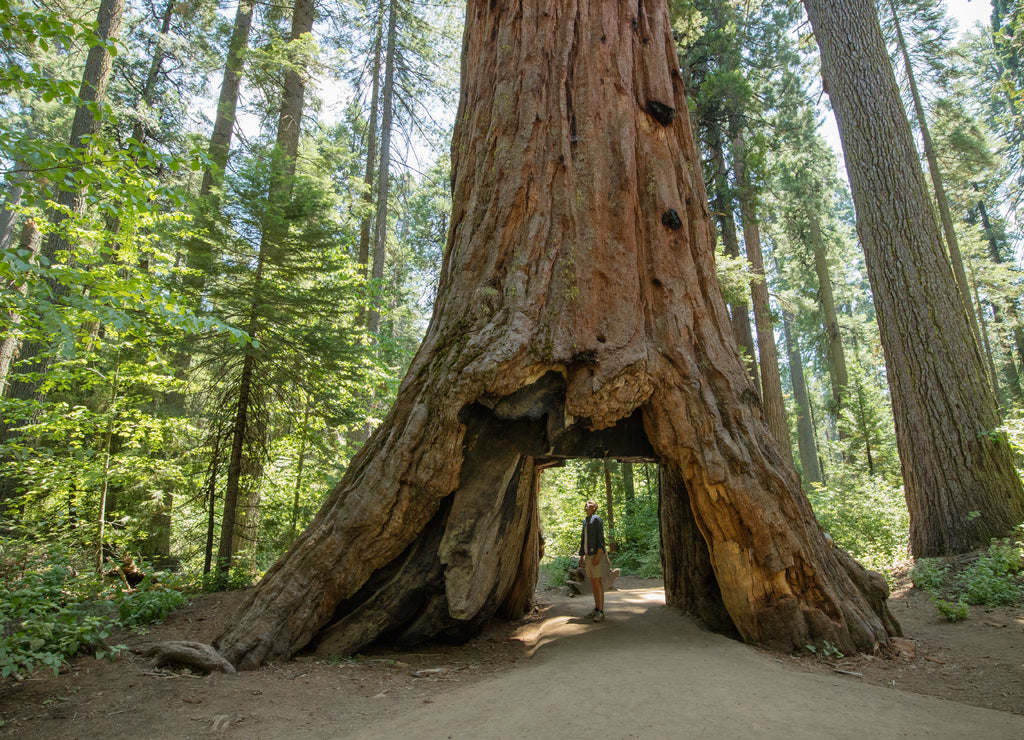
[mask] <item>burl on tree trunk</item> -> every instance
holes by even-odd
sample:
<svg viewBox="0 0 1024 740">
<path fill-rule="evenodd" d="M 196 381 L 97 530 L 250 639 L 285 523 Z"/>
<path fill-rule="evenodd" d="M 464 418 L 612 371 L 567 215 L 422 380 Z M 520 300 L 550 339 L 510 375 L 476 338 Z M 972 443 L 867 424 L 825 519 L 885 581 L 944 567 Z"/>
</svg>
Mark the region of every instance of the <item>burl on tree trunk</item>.
<svg viewBox="0 0 1024 740">
<path fill-rule="evenodd" d="M 305 532 L 256 587 L 216 646 L 237 668 L 250 668 L 312 645 L 323 654 L 348 654 L 377 639 L 404 644 L 431 638 L 468 638 L 493 615 L 518 616 L 529 605 L 536 579 L 538 554 L 537 475 L 553 458 L 610 456 L 658 460 L 665 472 L 661 513 L 667 599 L 748 640 L 787 650 L 827 641 L 843 652 L 870 651 L 899 630 L 886 609 L 886 583 L 831 545 L 816 522 L 793 467 L 780 457 L 761 418 L 757 395 L 739 357 L 715 275 L 713 232 L 664 1 L 519 2 L 470 0 L 464 42 L 461 98 L 453 143 L 453 212 L 434 316 L 391 410 Z"/>
</svg>

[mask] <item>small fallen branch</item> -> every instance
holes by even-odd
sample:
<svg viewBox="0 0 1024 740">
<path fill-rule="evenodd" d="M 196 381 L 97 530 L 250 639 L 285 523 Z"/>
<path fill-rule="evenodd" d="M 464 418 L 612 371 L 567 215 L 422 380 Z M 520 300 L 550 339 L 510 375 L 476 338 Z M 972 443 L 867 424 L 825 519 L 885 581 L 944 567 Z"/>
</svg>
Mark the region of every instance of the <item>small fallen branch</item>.
<svg viewBox="0 0 1024 740">
<path fill-rule="evenodd" d="M 853 676 L 858 677 L 863 677 L 863 674 L 861 673 L 835 668 L 834 672 L 845 675 Z"/>
</svg>

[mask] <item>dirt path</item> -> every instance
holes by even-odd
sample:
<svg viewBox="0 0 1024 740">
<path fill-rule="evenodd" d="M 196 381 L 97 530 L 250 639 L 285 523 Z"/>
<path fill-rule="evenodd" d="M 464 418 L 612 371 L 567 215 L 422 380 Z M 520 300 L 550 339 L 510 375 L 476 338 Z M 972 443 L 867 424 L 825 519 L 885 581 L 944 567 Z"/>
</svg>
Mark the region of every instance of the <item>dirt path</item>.
<svg viewBox="0 0 1024 740">
<path fill-rule="evenodd" d="M 138 653 L 114 663 L 84 659 L 60 677 L 44 676 L 0 688 L 0 735 L 24 738 L 198 738 L 216 736 L 252 739 L 301 738 L 374 738 L 482 740 L 488 738 L 578 738 L 596 724 L 602 738 L 862 738 L 919 737 L 942 738 L 1024 738 L 1024 699 L 1019 692 L 1024 671 L 1024 619 L 992 633 L 1004 659 L 993 686 L 1008 689 L 1003 700 L 1010 713 L 889 688 L 889 681 L 915 676 L 928 683 L 925 671 L 936 668 L 932 683 L 959 678 L 960 670 L 949 662 L 957 650 L 945 644 L 945 658 L 933 664 L 919 658 L 905 663 L 859 659 L 860 665 L 842 665 L 864 678 L 839 673 L 819 661 L 796 661 L 709 633 L 689 619 L 664 606 L 663 590 L 645 581 L 608 593 L 608 621 L 598 625 L 578 617 L 592 606 L 588 598 L 571 599 L 560 591 L 542 592 L 543 610 L 525 624 L 498 626 L 465 646 L 428 646 L 412 651 L 373 651 L 354 659 L 320 662 L 307 657 L 251 673 L 203 677 L 148 670 Z M 238 595 L 227 594 L 198 601 L 146 635 L 132 637 L 132 649 L 140 654 L 148 643 L 168 639 L 210 639 L 233 614 Z M 984 654 L 978 665 L 996 665 Z"/>
<path fill-rule="evenodd" d="M 574 738 L 587 734 L 583 727 L 600 727 L 595 734 L 607 738 L 654 737 L 751 738 L 779 737 L 794 738 L 982 737 L 1024 738 L 1024 717 L 858 683 L 842 678 L 787 671 L 774 656 L 699 629 L 693 622 L 665 608 L 661 589 L 641 589 L 609 593 L 609 620 L 601 625 L 553 614 L 537 628 L 535 656 L 527 665 L 423 705 L 410 707 L 351 736 L 355 738 L 401 737 L 470 739 L 527 737 Z M 586 716 L 578 707 L 592 706 Z"/>
</svg>

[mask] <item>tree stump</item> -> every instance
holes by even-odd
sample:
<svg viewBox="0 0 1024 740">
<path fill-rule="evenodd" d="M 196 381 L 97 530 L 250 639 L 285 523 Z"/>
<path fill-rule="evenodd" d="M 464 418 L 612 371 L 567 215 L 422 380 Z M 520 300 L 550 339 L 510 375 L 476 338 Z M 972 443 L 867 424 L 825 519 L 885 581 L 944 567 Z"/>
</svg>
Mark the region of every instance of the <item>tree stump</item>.
<svg viewBox="0 0 1024 740">
<path fill-rule="evenodd" d="M 556 458 L 609 456 L 657 460 L 678 482 L 661 513 L 668 603 L 693 609 L 747 640 L 789 650 L 827 641 L 844 653 L 872 650 L 899 629 L 886 612 L 884 586 L 831 546 L 815 519 L 793 467 L 779 454 L 762 419 L 757 394 L 740 360 L 715 274 L 713 231 L 664 0 L 628 4 L 608 0 L 556 3 L 469 0 L 460 103 L 452 149 L 453 212 L 434 315 L 393 407 L 307 529 L 267 573 L 216 645 L 240 670 L 290 655 L 312 644 L 323 653 L 345 655 L 379 638 L 402 644 L 433 638 L 468 639 L 494 614 L 520 615 L 535 584 L 537 468 Z"/>
</svg>

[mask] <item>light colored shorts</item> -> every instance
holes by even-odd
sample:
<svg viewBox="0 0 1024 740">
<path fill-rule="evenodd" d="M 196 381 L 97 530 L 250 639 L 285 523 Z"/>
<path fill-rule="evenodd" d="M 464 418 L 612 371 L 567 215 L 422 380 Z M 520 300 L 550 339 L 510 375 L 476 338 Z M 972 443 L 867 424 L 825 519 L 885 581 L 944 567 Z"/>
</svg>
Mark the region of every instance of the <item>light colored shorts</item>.
<svg viewBox="0 0 1024 740">
<path fill-rule="evenodd" d="M 610 573 L 609 560 L 606 554 L 602 553 L 600 560 L 596 565 L 593 564 L 594 556 L 588 556 L 584 557 L 586 574 L 587 578 L 602 578 L 607 577 Z"/>
</svg>

